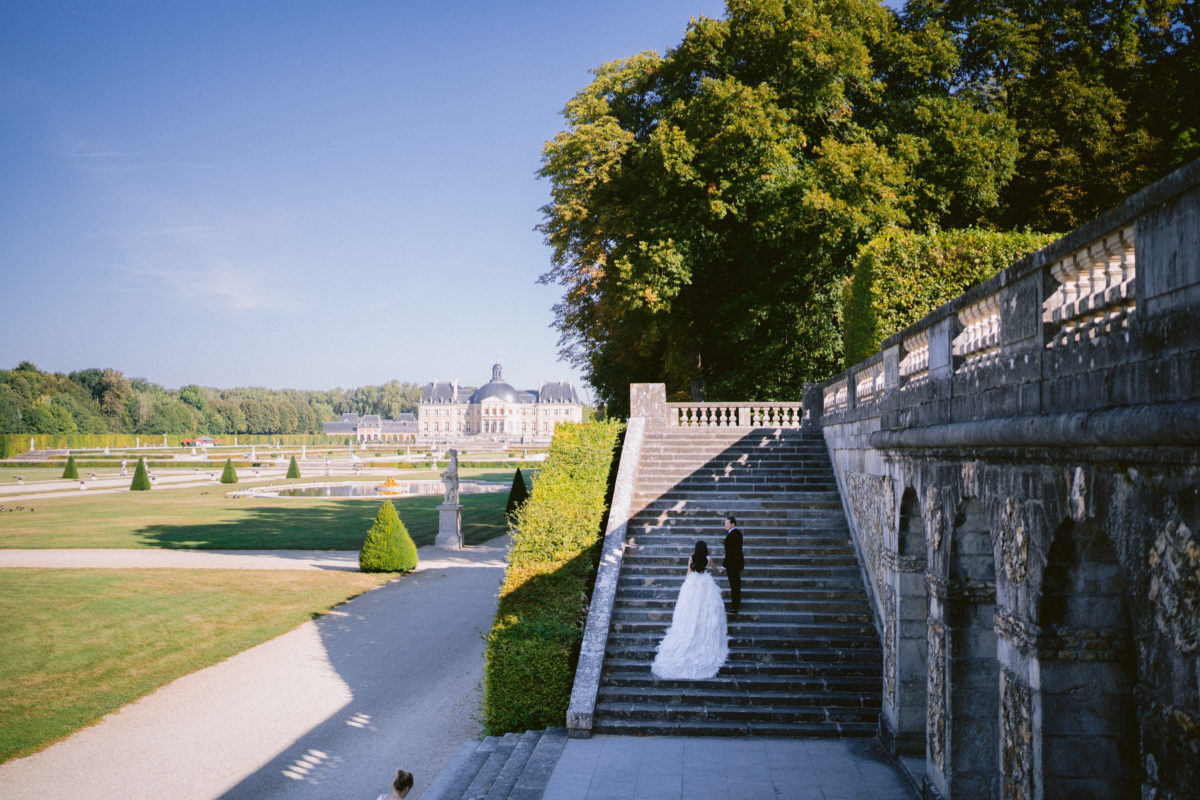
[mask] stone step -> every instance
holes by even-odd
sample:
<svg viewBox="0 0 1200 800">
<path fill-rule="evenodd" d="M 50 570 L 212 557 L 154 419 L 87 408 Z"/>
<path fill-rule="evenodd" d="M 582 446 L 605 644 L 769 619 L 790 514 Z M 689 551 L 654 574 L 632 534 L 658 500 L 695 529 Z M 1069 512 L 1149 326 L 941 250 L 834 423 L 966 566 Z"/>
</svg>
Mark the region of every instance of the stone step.
<svg viewBox="0 0 1200 800">
<path fill-rule="evenodd" d="M 810 666 L 836 664 L 852 664 L 879 667 L 881 661 L 877 648 L 869 645 L 858 648 L 834 648 L 814 646 L 798 646 L 794 641 L 792 646 L 767 647 L 760 644 L 736 646 L 731 642 L 727 666 L 735 666 L 745 663 L 753 663 L 760 666 L 768 664 Z M 654 647 L 634 646 L 622 647 L 619 642 L 610 642 L 606 648 L 606 658 L 612 658 L 628 664 L 643 664 L 648 667 L 655 655 Z"/>
<path fill-rule="evenodd" d="M 808 457 L 813 458 L 826 455 L 828 451 L 824 444 L 812 441 L 780 441 L 768 443 L 733 440 L 703 439 L 688 440 L 681 438 L 667 439 L 651 436 L 643 439 L 643 451 L 671 457 L 678 457 L 698 454 L 714 458 L 736 454 L 751 457 L 760 457 L 783 453 L 799 457 Z"/>
<path fill-rule="evenodd" d="M 698 500 L 686 498 L 660 497 L 644 499 L 644 505 L 633 510 L 633 519 L 646 518 L 661 515 L 661 519 L 676 519 L 684 516 L 694 523 L 698 521 L 721 528 L 724 518 L 731 513 L 736 517 L 743 532 L 751 531 L 761 524 L 778 524 L 779 520 L 795 516 L 828 516 L 835 517 L 843 512 L 840 506 L 824 502 L 805 502 L 766 504 L 762 499 L 740 500 Z"/>
<path fill-rule="evenodd" d="M 857 652 L 875 647 L 877 641 L 873 635 L 807 636 L 798 636 L 790 632 L 764 631 L 729 632 L 728 644 L 732 651 L 760 649 L 773 651 L 782 650 L 826 652 L 831 651 Z M 615 630 L 610 632 L 607 645 L 613 653 L 632 650 L 655 651 L 665 632 L 668 623 L 662 623 L 658 630 Z"/>
<path fill-rule="evenodd" d="M 495 741 L 493 749 L 470 782 L 463 794 L 463 798 L 485 798 L 488 792 L 515 749 L 521 735 L 514 733 L 509 733 Z"/>
<path fill-rule="evenodd" d="M 808 626 L 835 626 L 856 630 L 861 626 L 874 631 L 873 621 L 870 614 L 865 611 L 853 614 L 815 614 L 791 610 L 755 609 L 744 604 L 737 615 L 729 615 L 727 623 L 730 631 L 746 626 L 760 623 L 768 625 L 788 625 L 800 628 Z M 613 610 L 612 625 L 659 624 L 664 628 L 671 622 L 674 604 L 663 604 L 654 608 L 643 605 L 626 604 Z"/>
<path fill-rule="evenodd" d="M 728 668 L 722 670 L 719 676 L 705 680 L 668 680 L 656 678 L 643 666 L 635 670 L 614 670 L 607 675 L 606 686 L 600 691 L 642 692 L 691 691 L 744 693 L 753 696 L 756 692 L 794 694 L 826 692 L 860 694 L 873 692 L 878 700 L 878 682 L 873 675 L 843 674 L 804 675 L 759 673 L 755 674 L 727 674 Z"/>
<path fill-rule="evenodd" d="M 755 547 L 772 548 L 769 555 L 782 557 L 788 551 L 804 552 L 822 548 L 830 549 L 841 548 L 848 552 L 853 552 L 853 547 L 845 532 L 840 530 L 819 528 L 805 531 L 792 531 L 781 528 L 779 533 L 759 531 L 753 534 L 743 534 L 743 548 Z M 687 548 L 689 553 L 695 542 L 685 526 L 674 526 L 663 528 L 644 526 L 637 526 L 636 532 L 630 533 L 626 542 L 626 552 L 631 553 L 643 548 L 650 549 L 660 548 L 664 553 Z M 709 537 L 717 549 L 723 547 L 723 534 L 710 529 L 696 527 L 693 532 L 700 538 Z"/>
<path fill-rule="evenodd" d="M 748 659 L 741 659 L 724 664 L 716 678 L 737 681 L 750 681 L 761 677 L 774 678 L 785 678 L 794 680 L 807 678 L 818 679 L 827 677 L 844 678 L 859 678 L 872 681 L 878 689 L 881 679 L 879 666 L 865 661 L 806 662 L 778 660 L 758 662 Z M 603 687 L 611 680 L 630 679 L 635 678 L 645 681 L 654 681 L 649 669 L 652 658 L 629 658 L 621 657 L 606 658 Z"/>
<path fill-rule="evenodd" d="M 743 582 L 753 581 L 840 580 L 854 581 L 859 578 L 859 570 L 855 564 L 835 565 L 780 565 L 769 562 L 763 565 L 748 565 L 742 571 Z M 679 563 L 652 563 L 640 562 L 627 571 L 622 571 L 619 581 L 620 585 L 661 585 L 665 580 L 680 586 L 686 577 L 680 574 Z"/>
<path fill-rule="evenodd" d="M 523 734 L 510 733 L 502 737 L 488 737 L 482 740 L 470 740 L 463 745 L 422 796 L 424 800 L 537 800 L 541 798 L 566 741 L 565 728 L 552 728 L 545 731 L 528 731 Z"/>
<path fill-rule="evenodd" d="M 841 536 L 835 537 L 825 534 L 808 537 L 798 536 L 761 537 L 757 535 L 743 537 L 743 550 L 748 556 L 747 567 L 793 563 L 793 560 L 825 556 L 854 556 L 854 550 L 850 542 Z M 695 546 L 696 538 L 706 538 L 702 535 L 694 538 L 683 533 L 652 531 L 635 534 L 626 545 L 626 557 L 637 557 L 679 559 L 674 563 L 683 568 Z M 723 551 L 723 545 L 719 536 L 713 540 L 709 553 L 715 557 Z"/>
<path fill-rule="evenodd" d="M 814 738 L 869 737 L 877 733 L 877 722 L 863 723 L 815 723 L 779 722 L 760 718 L 748 721 L 706 721 L 703 717 L 656 722 L 599 716 L 593 726 L 593 733 L 606 735 L 739 737 L 754 736 L 785 738 Z"/>
<path fill-rule="evenodd" d="M 747 704 L 742 705 L 706 702 L 657 703 L 649 699 L 639 701 L 597 703 L 597 710 L 606 720 L 623 719 L 647 722 L 665 722 L 699 717 L 709 721 L 750 723 L 762 720 L 791 723 L 855 723 L 872 724 L 878 720 L 879 707 L 851 707 L 834 704 L 818 704 L 807 706 L 787 706 Z"/>
</svg>

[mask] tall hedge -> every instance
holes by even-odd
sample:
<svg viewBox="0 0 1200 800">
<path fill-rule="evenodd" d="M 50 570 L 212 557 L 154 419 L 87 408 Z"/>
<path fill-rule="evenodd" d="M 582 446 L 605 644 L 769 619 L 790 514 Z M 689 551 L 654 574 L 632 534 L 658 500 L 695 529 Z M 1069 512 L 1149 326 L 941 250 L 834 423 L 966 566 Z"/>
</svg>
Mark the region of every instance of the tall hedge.
<svg viewBox="0 0 1200 800">
<path fill-rule="evenodd" d="M 291 457 L 289 468 L 287 472 L 286 478 L 290 479 L 295 478 L 300 478 L 301 476 L 296 458 L 293 454 Z"/>
<path fill-rule="evenodd" d="M 367 532 L 360 550 L 359 559 L 361 571 L 370 573 L 379 572 L 406 572 L 416 568 L 418 561 L 418 555 L 416 547 L 404 524 L 399 518 L 391 501 L 384 500 L 371 527 Z"/>
<path fill-rule="evenodd" d="M 593 585 L 614 453 L 623 426 L 615 421 L 557 426 L 548 457 L 529 498 L 519 509 L 513 529 L 508 566 L 494 622 L 486 644 L 483 709 L 488 735 L 563 725 L 590 594 Z"/>
<path fill-rule="evenodd" d="M 235 467 L 232 463 L 232 460 L 227 458 L 220 480 L 221 483 L 228 484 L 238 483 L 238 478 Z"/>
<path fill-rule="evenodd" d="M 152 489 L 144 459 L 139 457 L 129 491 L 146 491 Z"/>
<path fill-rule="evenodd" d="M 520 468 L 517 468 L 514 474 L 513 480 L 506 504 L 505 515 L 510 521 L 515 519 L 515 515 L 521 505 L 528 499 L 528 491 Z"/>
<path fill-rule="evenodd" d="M 79 475 L 74 456 L 69 456 L 64 469 L 63 473 L 61 477 L 65 479 L 78 479 Z"/>
<path fill-rule="evenodd" d="M 975 229 L 963 229 L 922 233 L 892 228 L 874 238 L 861 249 L 853 276 L 847 281 L 842 300 L 843 333 L 846 365 L 852 365 L 877 352 L 883 340 L 920 320 L 930 312 L 1028 254 L 1054 241 L 1058 235 L 1029 232 L 1002 233 Z"/>
</svg>

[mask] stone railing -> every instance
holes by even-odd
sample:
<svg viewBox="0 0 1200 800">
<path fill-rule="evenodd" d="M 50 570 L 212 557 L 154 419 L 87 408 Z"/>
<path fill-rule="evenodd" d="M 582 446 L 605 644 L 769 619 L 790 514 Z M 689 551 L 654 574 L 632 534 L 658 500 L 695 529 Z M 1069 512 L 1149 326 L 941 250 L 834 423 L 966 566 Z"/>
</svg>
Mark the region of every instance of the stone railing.
<svg viewBox="0 0 1200 800">
<path fill-rule="evenodd" d="M 802 403 L 791 402 L 769 403 L 738 403 L 694 402 L 690 403 L 667 403 L 668 413 L 667 427 L 704 428 L 719 427 L 754 428 L 758 427 L 799 428 L 803 420 Z"/>
<path fill-rule="evenodd" d="M 723 428 L 798 428 L 805 424 L 805 405 L 800 402 L 667 402 L 664 384 L 633 384 L 631 388 L 631 416 L 645 419 L 648 428 L 677 428 L 700 429 Z"/>
<path fill-rule="evenodd" d="M 805 387 L 806 415 L 819 425 L 870 417 L 878 420 L 873 444 L 912 439 L 911 429 L 979 421 L 1067 415 L 1125 406 L 1190 401 L 1195 376 L 1167 360 L 1153 376 L 1146 371 L 1155 353 L 1176 348 L 1195 334 L 1200 296 L 1200 164 L 1198 160 L 1153 184 L 1074 232 L 1016 263 L 883 342 L 880 352 L 822 383 Z M 959 447 L 962 436 L 941 431 L 939 443 Z M 1009 432 L 1029 438 L 1034 427 Z M 1058 437 L 1066 442 L 1067 426 Z M 1038 430 L 1054 428 L 1049 421 Z"/>
<path fill-rule="evenodd" d="M 1058 286 L 1043 304 L 1043 322 L 1052 329 L 1046 345 L 1052 347 L 1110 334 L 1119 328 L 1128 328 L 1129 316 L 1136 310 L 1135 293 L 1136 263 L 1135 228 L 1131 224 L 1107 235 L 1055 262 L 1050 269 Z"/>
<path fill-rule="evenodd" d="M 901 381 L 901 389 L 919 385 L 927 380 L 929 375 L 929 330 L 921 330 L 904 340 L 902 344 L 903 357 L 899 364 L 899 377 Z"/>
<path fill-rule="evenodd" d="M 865 365 L 856 371 L 854 375 L 855 381 L 855 391 L 857 402 L 861 404 L 869 401 L 881 395 L 884 389 L 884 375 L 882 359 L 872 362 L 868 360 Z"/>
<path fill-rule="evenodd" d="M 825 385 L 823 389 L 823 407 L 826 414 L 846 409 L 849 405 L 848 390 L 848 381 L 845 377 Z"/>
<path fill-rule="evenodd" d="M 963 330 L 952 341 L 952 349 L 957 365 L 956 372 L 967 371 L 997 362 L 1000 349 L 1000 297 L 997 292 L 965 308 L 957 313 L 957 319 Z"/>
</svg>

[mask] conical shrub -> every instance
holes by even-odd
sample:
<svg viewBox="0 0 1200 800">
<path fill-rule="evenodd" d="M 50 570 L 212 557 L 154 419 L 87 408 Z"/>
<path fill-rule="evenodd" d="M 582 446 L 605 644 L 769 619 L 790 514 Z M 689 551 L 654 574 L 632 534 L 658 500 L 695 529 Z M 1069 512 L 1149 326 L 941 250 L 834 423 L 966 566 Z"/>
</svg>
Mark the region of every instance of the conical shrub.
<svg viewBox="0 0 1200 800">
<path fill-rule="evenodd" d="M 67 479 L 78 479 L 79 475 L 74 458 L 73 456 L 69 456 L 62 475 L 62 478 Z"/>
<path fill-rule="evenodd" d="M 151 485 L 145 464 L 144 458 L 139 458 L 130 488 L 131 491 L 145 491 L 151 489 Z"/>
<path fill-rule="evenodd" d="M 229 484 L 238 483 L 238 477 L 234 466 L 231 460 L 227 458 L 220 480 L 221 483 Z"/>
<path fill-rule="evenodd" d="M 506 505 L 506 517 L 511 521 L 515 520 L 515 515 L 521 504 L 525 502 L 528 497 L 528 492 L 520 468 L 518 468 L 515 473 Z"/>
<path fill-rule="evenodd" d="M 399 518 L 391 501 L 383 501 L 373 524 L 366 534 L 359 556 L 360 569 L 364 572 L 406 572 L 416 568 L 418 560 L 417 549 L 406 528 Z"/>
<path fill-rule="evenodd" d="M 293 455 L 291 458 L 289 468 L 286 477 L 289 479 L 301 477 L 296 457 Z"/>
</svg>

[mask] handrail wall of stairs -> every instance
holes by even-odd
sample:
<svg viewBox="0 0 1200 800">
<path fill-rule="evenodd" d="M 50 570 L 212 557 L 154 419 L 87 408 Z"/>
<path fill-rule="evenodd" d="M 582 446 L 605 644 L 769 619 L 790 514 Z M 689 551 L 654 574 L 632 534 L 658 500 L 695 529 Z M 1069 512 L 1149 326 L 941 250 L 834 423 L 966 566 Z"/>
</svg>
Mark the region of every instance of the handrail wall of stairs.
<svg viewBox="0 0 1200 800">
<path fill-rule="evenodd" d="M 601 556 L 581 645 L 581 649 L 567 712 L 566 725 L 570 738 L 590 738 L 613 610 L 629 521 L 632 515 L 632 502 L 647 421 L 645 417 L 631 417 L 628 421 Z"/>
</svg>

